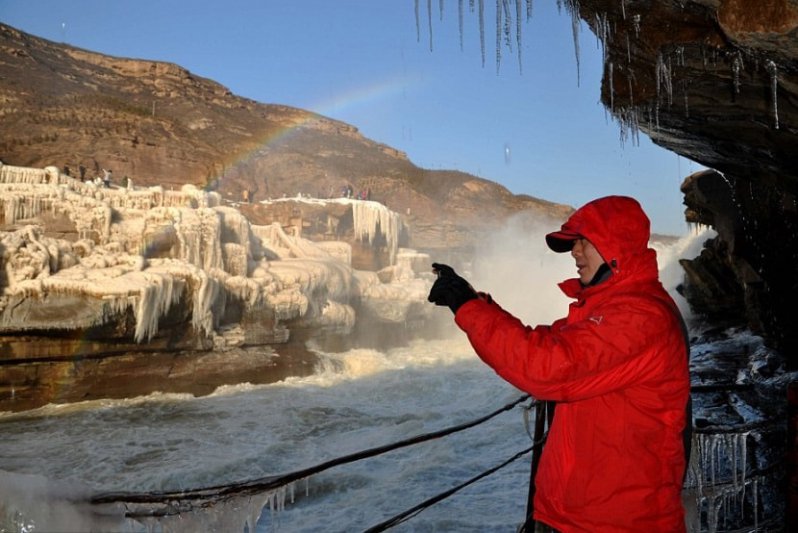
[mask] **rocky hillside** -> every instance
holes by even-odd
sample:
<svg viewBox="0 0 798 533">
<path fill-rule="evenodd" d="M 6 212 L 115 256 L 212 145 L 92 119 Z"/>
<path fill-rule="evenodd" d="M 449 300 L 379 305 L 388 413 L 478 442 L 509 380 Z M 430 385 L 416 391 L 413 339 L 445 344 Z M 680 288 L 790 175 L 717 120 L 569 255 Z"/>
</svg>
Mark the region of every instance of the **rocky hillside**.
<svg viewBox="0 0 798 533">
<path fill-rule="evenodd" d="M 253 200 L 297 194 L 330 195 L 349 182 L 355 191 L 369 189 L 374 197 L 408 218 L 413 231 L 409 245 L 425 251 L 450 246 L 467 248 L 477 242 L 488 225 L 519 210 L 562 219 L 570 208 L 512 194 L 494 183 L 461 173 L 421 170 L 402 153 L 364 138 L 354 127 L 300 110 L 241 99 L 222 86 L 171 64 L 108 57 L 30 36 L 0 24 L 0 159 L 10 164 L 39 167 L 83 165 L 91 175 L 112 167 L 117 180 L 129 175 L 136 183 L 175 187 L 186 182 L 219 191 L 224 200 L 241 200 L 245 190 Z M 798 1 L 718 0 L 561 0 L 576 21 L 584 19 L 606 50 L 601 98 L 628 138 L 646 134 L 656 143 L 720 172 L 693 176 L 684 183 L 688 220 L 718 229 L 718 239 L 689 268 L 693 306 L 745 323 L 790 354 L 798 347 L 798 319 L 792 307 L 797 292 L 794 271 L 798 256 L 798 125 Z M 717 302 L 715 287 L 728 287 L 738 296 Z M 258 211 L 247 212 L 257 224 Z"/>
<path fill-rule="evenodd" d="M 353 126 L 295 108 L 260 103 L 233 95 L 227 88 L 173 64 L 111 57 L 34 37 L 0 23 L 0 155 L 5 164 L 34 167 L 67 166 L 73 176 L 79 176 L 81 166 L 89 178 L 100 175 L 105 167 L 112 170 L 115 182 L 130 177 L 136 185 L 160 185 L 177 190 L 185 183 L 219 192 L 225 201 L 258 200 L 303 194 L 317 197 L 338 196 L 343 185 L 350 184 L 355 192 L 369 190 L 372 198 L 407 216 L 414 230 L 411 245 L 423 249 L 441 247 L 444 236 L 448 246 L 470 246 L 474 227 L 485 227 L 521 210 L 561 221 L 571 208 L 513 193 L 495 183 L 460 172 L 424 170 L 413 165 L 404 153 L 366 138 Z M 257 218 L 256 209 L 247 214 Z M 491 212 L 489 221 L 482 213 Z"/>
</svg>

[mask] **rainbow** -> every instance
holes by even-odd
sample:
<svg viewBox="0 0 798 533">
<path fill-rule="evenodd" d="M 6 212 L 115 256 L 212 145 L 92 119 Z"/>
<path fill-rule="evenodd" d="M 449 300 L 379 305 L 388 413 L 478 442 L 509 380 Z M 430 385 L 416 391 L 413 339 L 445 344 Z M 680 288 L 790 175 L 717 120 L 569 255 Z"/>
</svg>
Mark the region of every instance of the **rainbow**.
<svg viewBox="0 0 798 533">
<path fill-rule="evenodd" d="M 256 147 L 240 154 L 233 154 L 229 160 L 224 161 L 224 168 L 229 169 L 246 164 L 260 151 L 269 146 L 275 145 L 288 139 L 304 127 L 320 119 L 341 120 L 339 117 L 345 116 L 353 110 L 362 107 L 379 105 L 389 100 L 397 97 L 404 98 L 410 86 L 415 84 L 405 75 L 397 76 L 381 80 L 368 85 L 354 87 L 346 91 L 304 108 L 298 108 L 309 112 L 302 119 L 282 128 L 270 132 L 258 141 Z M 216 178 L 222 177 L 217 174 Z"/>
</svg>

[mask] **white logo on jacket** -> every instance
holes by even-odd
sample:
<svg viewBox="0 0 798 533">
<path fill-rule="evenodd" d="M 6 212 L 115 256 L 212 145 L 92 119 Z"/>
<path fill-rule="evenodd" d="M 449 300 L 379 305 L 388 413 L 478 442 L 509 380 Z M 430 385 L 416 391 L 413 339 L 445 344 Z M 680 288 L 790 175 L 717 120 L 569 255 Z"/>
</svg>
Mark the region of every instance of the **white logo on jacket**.
<svg viewBox="0 0 798 533">
<path fill-rule="evenodd" d="M 593 322 L 597 325 L 600 325 L 603 319 L 603 316 L 601 315 L 597 316 L 593 316 L 589 317 L 589 320 Z"/>
</svg>

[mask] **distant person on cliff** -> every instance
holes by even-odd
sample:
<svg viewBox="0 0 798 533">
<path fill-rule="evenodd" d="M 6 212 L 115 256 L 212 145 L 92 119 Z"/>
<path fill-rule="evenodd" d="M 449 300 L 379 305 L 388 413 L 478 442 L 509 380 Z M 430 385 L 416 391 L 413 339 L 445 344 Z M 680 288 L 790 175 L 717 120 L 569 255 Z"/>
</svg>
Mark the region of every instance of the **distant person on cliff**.
<svg viewBox="0 0 798 533">
<path fill-rule="evenodd" d="M 656 252 L 648 247 L 649 220 L 636 200 L 614 195 L 592 201 L 576 211 L 558 230 L 545 236 L 547 244 L 554 252 L 571 252 L 578 275 L 559 284 L 564 293 L 573 299 L 567 316 L 549 325 L 527 326 L 495 303 L 488 294 L 478 293 L 448 265 L 432 264 L 438 277 L 427 298 L 436 305 L 449 306 L 478 355 L 504 379 L 540 400 L 556 401 L 556 409 L 535 479 L 534 518 L 538 531 L 583 532 L 685 532 L 684 511 L 680 497 L 689 445 L 689 401 L 688 342 L 680 313 L 658 279 Z"/>
</svg>

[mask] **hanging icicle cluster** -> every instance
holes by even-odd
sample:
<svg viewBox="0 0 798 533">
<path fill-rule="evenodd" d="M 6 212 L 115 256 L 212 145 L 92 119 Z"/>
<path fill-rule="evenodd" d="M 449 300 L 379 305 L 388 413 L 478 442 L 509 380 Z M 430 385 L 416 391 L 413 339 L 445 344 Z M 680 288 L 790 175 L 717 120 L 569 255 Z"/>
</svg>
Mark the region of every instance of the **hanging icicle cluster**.
<svg viewBox="0 0 798 533">
<path fill-rule="evenodd" d="M 497 75 L 499 72 L 502 59 L 502 50 L 505 46 L 512 52 L 515 47 L 519 70 L 522 74 L 523 68 L 522 48 L 523 22 L 531 20 L 533 9 L 533 0 L 496 0 L 495 12 L 496 16 L 496 42 L 495 57 Z M 469 0 L 469 12 L 478 14 L 479 37 L 481 54 L 481 63 L 484 69 L 486 62 L 485 27 L 485 0 Z M 460 48 L 463 51 L 464 35 L 464 0 L 458 0 L 458 21 Z M 427 0 L 427 23 L 429 38 L 429 49 L 433 50 L 432 0 Z M 415 17 L 417 41 L 421 40 L 421 25 L 419 0 L 415 0 Z M 444 1 L 439 0 L 439 18 L 442 22 L 444 15 Z M 566 0 L 577 5 L 576 23 L 578 28 L 578 0 Z"/>
<path fill-rule="evenodd" d="M 610 115 L 620 123 L 620 135 L 622 144 L 629 140 L 637 142 L 641 125 L 651 133 L 660 131 L 660 110 L 664 107 L 671 114 L 675 96 L 681 99 L 684 117 L 689 119 L 691 112 L 690 92 L 691 84 L 690 74 L 696 66 L 688 60 L 700 54 L 704 69 L 717 69 L 719 62 L 725 60 L 731 70 L 734 99 L 741 91 L 741 76 L 746 67 L 743 50 L 729 50 L 713 45 L 700 45 L 690 46 L 678 43 L 663 45 L 657 50 L 653 73 L 656 98 L 648 102 L 635 97 L 638 79 L 649 80 L 649 76 L 636 74 L 633 67 L 637 43 L 645 31 L 643 13 L 634 12 L 641 7 L 639 3 L 626 0 L 619 0 L 617 20 L 610 18 L 612 14 L 597 12 L 590 22 L 602 49 L 605 78 L 605 96 Z M 530 19 L 533 5 L 532 0 L 495 0 L 495 50 L 496 72 L 500 72 L 504 47 L 512 51 L 514 45 L 517 53 L 519 72 L 523 72 L 522 49 L 522 18 Z M 581 27 L 580 0 L 557 0 L 558 10 L 565 10 L 571 19 L 574 51 L 577 71 L 577 86 L 581 81 L 579 32 Z M 779 69 L 775 61 L 768 58 L 763 64 L 768 80 L 773 129 L 780 129 L 778 103 Z M 485 67 L 485 0 L 469 0 L 469 11 L 478 11 L 482 66 Z M 625 42 L 625 59 L 618 58 L 617 52 L 610 58 L 610 45 L 615 38 Z M 458 15 L 461 50 L 463 45 L 463 0 L 459 0 Z M 753 61 L 752 76 L 759 70 L 759 58 L 755 56 L 748 61 Z M 432 24 L 428 0 L 428 16 L 431 36 Z M 440 3 L 440 17 L 443 18 L 443 4 Z M 416 0 L 418 30 L 418 0 Z M 647 86 L 641 92 L 648 95 Z"/>
<path fill-rule="evenodd" d="M 766 483 L 768 474 L 756 469 L 749 440 L 755 444 L 761 436 L 751 431 L 742 431 L 738 433 L 699 434 L 694 436 L 690 463 L 685 484 L 688 489 L 687 494 L 692 494 L 695 499 L 696 514 L 693 518 L 692 530 L 698 531 L 704 521 L 709 531 L 729 530 L 730 527 L 739 527 L 740 523 L 752 525 L 754 531 L 758 530 L 760 520 L 767 519 L 762 514 L 760 485 Z"/>
<path fill-rule="evenodd" d="M 367 239 L 371 244 L 379 234 L 383 235 L 386 241 L 389 255 L 390 263 L 394 263 L 398 249 L 399 235 L 403 226 L 401 219 L 397 214 L 378 202 L 360 202 L 352 203 L 354 229 L 355 237 L 362 240 Z"/>
<path fill-rule="evenodd" d="M 602 50 L 605 78 L 605 101 L 613 118 L 619 122 L 621 143 L 637 139 L 641 125 L 650 133 L 660 131 L 660 109 L 664 108 L 670 111 L 676 95 L 682 99 L 684 117 L 689 119 L 691 113 L 690 104 L 691 70 L 696 66 L 688 63 L 688 58 L 700 55 L 704 69 L 730 68 L 732 85 L 732 98 L 737 98 L 742 89 L 742 75 L 746 68 L 745 51 L 741 49 L 727 50 L 714 46 L 671 44 L 662 47 L 658 50 L 654 66 L 653 87 L 656 92 L 655 99 L 643 102 L 635 99 L 636 77 L 632 67 L 636 43 L 642 34 L 643 16 L 633 12 L 634 4 L 624 0 L 620 0 L 620 21 L 611 22 L 607 13 L 596 13 L 592 21 L 592 26 Z M 775 61 L 767 58 L 764 62 L 764 70 L 768 80 L 773 129 L 780 129 L 778 104 L 779 69 Z M 617 55 L 610 57 L 609 46 L 618 31 L 623 32 L 620 38 L 625 39 L 625 60 L 619 61 Z M 564 7 L 573 16 L 578 18 L 579 0 L 558 0 L 558 7 Z M 759 69 L 759 59 L 755 56 L 747 59 L 753 70 L 752 77 Z M 621 96 L 624 101 L 619 102 L 619 82 L 622 78 L 627 94 Z"/>
</svg>

